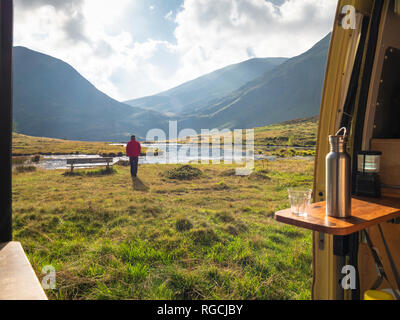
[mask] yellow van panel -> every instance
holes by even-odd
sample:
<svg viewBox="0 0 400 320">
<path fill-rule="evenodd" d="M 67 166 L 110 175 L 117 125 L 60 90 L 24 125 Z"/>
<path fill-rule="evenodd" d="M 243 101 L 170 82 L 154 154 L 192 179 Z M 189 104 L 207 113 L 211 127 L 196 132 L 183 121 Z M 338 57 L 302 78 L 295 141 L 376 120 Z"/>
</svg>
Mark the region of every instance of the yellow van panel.
<svg viewBox="0 0 400 320">
<path fill-rule="evenodd" d="M 314 202 L 325 200 L 325 158 L 329 150 L 328 136 L 334 134 L 339 128 L 343 107 L 347 93 L 348 81 L 352 72 L 355 57 L 357 50 L 360 32 L 361 28 L 359 19 L 355 30 L 342 28 L 338 23 L 342 18 L 342 8 L 346 5 L 353 5 L 358 13 L 358 15 L 371 13 L 373 6 L 373 0 L 356 0 L 350 1 L 340 0 L 338 3 L 329 52 L 323 90 L 319 123 L 317 149 L 315 164 L 314 187 Z M 340 272 L 339 267 L 345 261 L 339 261 L 340 257 L 333 255 L 333 236 L 314 232 L 313 235 L 313 278 L 312 297 L 316 300 L 339 299 L 345 298 L 339 286 L 339 278 Z"/>
<path fill-rule="evenodd" d="M 400 15 L 400 0 L 395 0 L 395 13 L 399 15 Z"/>
</svg>

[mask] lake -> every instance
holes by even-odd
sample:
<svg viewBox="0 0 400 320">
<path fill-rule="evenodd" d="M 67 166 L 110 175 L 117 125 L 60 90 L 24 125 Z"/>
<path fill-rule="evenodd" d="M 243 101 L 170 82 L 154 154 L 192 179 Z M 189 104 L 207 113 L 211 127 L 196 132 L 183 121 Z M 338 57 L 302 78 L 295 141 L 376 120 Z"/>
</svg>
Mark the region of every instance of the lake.
<svg viewBox="0 0 400 320">
<path fill-rule="evenodd" d="M 162 155 L 156 156 L 149 154 L 146 156 L 139 157 L 139 164 L 181 164 L 198 163 L 202 160 L 207 161 L 229 161 L 237 163 L 252 159 L 252 154 L 240 149 L 232 150 L 232 148 L 226 149 L 220 147 L 212 148 L 207 148 L 203 150 L 196 144 L 178 144 L 156 143 L 150 144 L 142 144 L 142 146 L 153 150 L 157 149 L 161 151 Z M 38 166 L 38 167 L 49 170 L 62 169 L 66 169 L 70 167 L 67 164 L 67 159 L 76 158 L 97 158 L 102 156 L 96 155 L 73 154 L 69 155 L 56 155 L 42 156 L 42 159 Z M 270 161 L 274 161 L 279 157 L 275 156 L 254 155 L 254 160 L 260 160 L 265 159 Z M 120 160 L 130 160 L 125 156 L 120 157 L 114 157 L 113 165 Z M 82 166 L 82 168 L 91 168 L 102 165 L 90 164 L 92 165 Z M 313 157 L 294 157 L 291 159 L 308 159 Z M 125 144 L 112 144 L 115 145 L 120 145 L 125 146 Z"/>
</svg>

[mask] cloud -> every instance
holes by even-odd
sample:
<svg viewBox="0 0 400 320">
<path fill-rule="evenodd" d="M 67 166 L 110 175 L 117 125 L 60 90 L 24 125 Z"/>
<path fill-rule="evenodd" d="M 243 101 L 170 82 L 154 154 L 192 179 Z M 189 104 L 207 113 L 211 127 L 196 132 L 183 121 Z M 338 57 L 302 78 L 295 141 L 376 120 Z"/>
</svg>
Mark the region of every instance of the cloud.
<svg viewBox="0 0 400 320">
<path fill-rule="evenodd" d="M 94 54 L 99 57 L 103 58 L 107 58 L 111 56 L 114 53 L 114 49 L 110 46 L 110 44 L 103 40 L 99 40 L 96 45 L 95 49 L 94 50 Z"/>
<path fill-rule="evenodd" d="M 74 42 L 81 41 L 87 42 L 90 43 L 90 39 L 85 35 L 85 27 L 84 16 L 79 12 L 75 13 L 73 16 L 64 23 L 63 28 L 66 34 L 68 39 L 74 41 Z"/>
<path fill-rule="evenodd" d="M 152 1 L 151 5 L 158 9 L 152 11 L 147 2 L 124 0 L 15 0 L 15 20 L 14 43 L 51 55 L 69 63 L 98 88 L 109 95 L 122 101 L 137 97 L 154 94 L 170 88 L 227 65 L 256 57 L 271 57 L 276 56 L 291 57 L 302 53 L 311 47 L 331 30 L 338 0 L 184 0 L 173 7 L 165 2 Z M 134 36 L 146 32 L 146 28 L 141 29 L 137 27 L 143 20 L 155 18 L 156 10 L 159 15 L 159 28 L 175 27 L 173 34 L 168 34 L 168 40 L 154 36 L 143 36 L 139 40 Z"/>
<path fill-rule="evenodd" d="M 67 39 L 73 42 L 82 41 L 89 41 L 89 38 L 85 34 L 84 21 L 84 17 L 82 13 L 82 6 L 85 0 L 15 0 L 15 4 L 18 11 L 26 11 L 28 15 L 33 10 L 37 10 L 47 6 L 54 8 L 62 23 L 60 23 L 60 27 L 63 31 Z"/>
<path fill-rule="evenodd" d="M 46 5 L 50 5 L 57 9 L 70 9 L 74 7 L 79 6 L 82 4 L 83 0 L 15 0 L 15 5 L 19 8 L 38 8 Z"/>
<path fill-rule="evenodd" d="M 200 75 L 226 65 L 242 61 L 251 57 L 272 57 L 277 56 L 290 57 L 300 54 L 308 49 L 331 30 L 336 9 L 337 0 L 292 0 L 284 1 L 244 0 L 185 0 L 183 9 L 177 14 L 176 21 L 178 25 L 175 31 L 178 49 L 182 56 L 182 67 L 176 74 L 182 79 Z"/>
<path fill-rule="evenodd" d="M 168 12 L 164 17 L 166 20 L 172 21 L 174 20 L 173 16 L 173 12 L 172 10 Z"/>
</svg>

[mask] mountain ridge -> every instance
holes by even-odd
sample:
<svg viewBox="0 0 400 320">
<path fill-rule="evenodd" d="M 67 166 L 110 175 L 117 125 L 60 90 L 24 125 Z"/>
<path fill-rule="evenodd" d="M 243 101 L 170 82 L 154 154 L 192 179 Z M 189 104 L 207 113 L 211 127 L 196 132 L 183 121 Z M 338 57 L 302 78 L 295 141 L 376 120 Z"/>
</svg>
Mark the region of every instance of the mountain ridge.
<svg viewBox="0 0 400 320">
<path fill-rule="evenodd" d="M 326 63 L 330 40 L 330 33 L 304 53 L 292 58 L 255 58 L 220 69 L 154 96 L 138 98 L 134 106 L 119 102 L 99 90 L 70 65 L 59 59 L 22 47 L 14 47 L 14 119 L 20 132 L 29 135 L 74 140 L 101 141 L 119 142 L 128 140 L 131 133 L 143 138 L 149 129 L 158 128 L 168 132 L 168 120 L 177 120 L 179 128 L 206 129 L 247 129 L 299 118 L 304 118 L 317 115 L 319 110 Z M 232 75 L 232 72 L 239 76 L 226 85 L 225 81 L 218 87 L 215 83 Z M 153 99 L 161 105 L 159 112 L 148 107 L 148 102 Z M 246 77 L 253 78 L 227 94 L 224 90 L 243 82 Z M 188 104 L 182 105 L 171 100 L 171 96 Z M 164 114 L 165 110 L 177 112 L 174 117 Z M 253 79 L 257 72 L 262 74 Z M 259 68 L 264 62 L 266 67 Z"/>
<path fill-rule="evenodd" d="M 325 69 L 331 34 L 330 33 L 304 53 L 286 61 L 261 77 L 250 82 L 213 104 L 200 109 L 197 116 L 187 117 L 179 121 L 182 126 L 196 129 L 206 126 L 213 128 L 238 128 L 247 129 L 294 119 L 313 116 L 319 113 Z M 282 113 L 277 109 L 283 109 Z"/>
<path fill-rule="evenodd" d="M 213 100 L 220 98 L 239 88 L 246 83 L 256 78 L 287 60 L 287 58 L 281 58 L 255 58 L 247 60 L 221 68 L 175 87 L 154 95 L 126 101 L 124 103 L 134 106 L 154 110 L 171 114 L 187 113 L 191 113 L 195 112 L 197 106 L 201 106 L 208 103 Z"/>
</svg>

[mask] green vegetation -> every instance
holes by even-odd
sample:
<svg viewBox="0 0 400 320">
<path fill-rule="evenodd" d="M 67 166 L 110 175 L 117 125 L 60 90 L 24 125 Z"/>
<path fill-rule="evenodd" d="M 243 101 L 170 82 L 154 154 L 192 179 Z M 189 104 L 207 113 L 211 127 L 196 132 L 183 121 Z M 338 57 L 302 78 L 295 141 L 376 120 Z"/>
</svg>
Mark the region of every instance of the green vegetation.
<svg viewBox="0 0 400 320">
<path fill-rule="evenodd" d="M 165 171 L 167 172 L 162 173 L 162 175 L 170 179 L 187 180 L 192 180 L 198 178 L 202 175 L 202 171 L 199 169 L 189 165 L 184 165 L 177 168 L 175 168 Z"/>
<path fill-rule="evenodd" d="M 318 125 L 318 117 L 309 118 L 289 121 L 263 127 L 255 128 L 255 145 L 272 146 L 292 146 L 313 147 L 316 145 Z"/>
<path fill-rule="evenodd" d="M 256 154 L 263 155 L 275 155 L 281 157 L 306 156 L 314 156 L 317 138 L 318 124 L 318 117 L 311 117 L 308 118 L 293 120 L 254 129 L 254 142 Z M 220 135 L 215 135 L 208 137 L 202 137 L 203 141 L 201 141 L 201 135 L 197 136 L 190 141 L 193 142 L 214 144 L 224 146 L 224 134 Z M 243 141 L 244 146 L 246 143 L 246 133 L 244 129 L 242 133 Z M 188 141 L 178 141 L 185 144 Z M 233 137 L 229 137 L 230 141 Z"/>
<path fill-rule="evenodd" d="M 265 127 L 255 128 L 255 141 L 256 153 L 261 154 L 270 154 L 284 157 L 299 156 L 311 156 L 315 154 L 315 150 L 318 122 L 316 117 L 284 122 L 279 124 L 271 125 Z M 105 156 L 122 156 L 125 152 L 124 146 L 117 146 L 104 142 L 91 142 L 75 141 L 38 137 L 34 137 L 16 133 L 13 133 L 13 164 L 15 165 L 30 161 L 36 163 L 40 161 L 40 155 L 63 154 L 97 154 Z M 214 139 L 219 139 L 221 146 L 224 142 L 223 137 L 214 136 L 209 139 L 210 144 Z M 292 147 L 300 146 L 306 149 L 290 149 L 278 148 L 283 146 Z M 153 151 L 146 148 L 142 148 L 142 154 Z M 120 161 L 121 165 L 129 166 L 129 161 Z M 156 156 L 160 150 L 155 149 L 154 152 Z M 25 155 L 36 155 L 30 158 Z"/>
<path fill-rule="evenodd" d="M 317 138 L 318 124 L 318 116 L 301 119 L 293 120 L 271 125 L 260 127 L 254 129 L 254 140 L 255 146 L 268 146 L 272 147 L 276 146 L 278 147 L 282 146 L 303 147 L 315 147 Z M 202 137 L 204 141 L 201 141 L 201 134 L 189 140 L 178 140 L 179 143 L 183 143 L 190 142 L 216 144 L 224 145 L 224 134 L 214 135 L 207 137 Z M 244 129 L 242 132 L 243 142 L 244 144 L 246 140 L 246 133 Z"/>
<path fill-rule="evenodd" d="M 32 137 L 14 134 L 14 153 L 38 155 L 13 157 L 14 171 L 13 182 L 14 238 L 22 243 L 35 270 L 40 278 L 42 266 L 53 265 L 57 272 L 57 290 L 46 291 L 51 299 L 309 299 L 311 288 L 311 232 L 277 223 L 273 218 L 274 211 L 287 207 L 287 187 L 312 185 L 313 162 L 305 160 L 258 161 L 253 175 L 246 177 L 236 176 L 234 165 L 140 165 L 138 180 L 131 181 L 128 161 L 119 161 L 117 168 L 105 169 L 76 170 L 72 175 L 67 172 L 41 170 L 31 165 L 40 161 L 39 153 L 84 153 L 123 152 L 123 147 L 109 145 L 105 143 L 91 143 Z M 269 153 L 284 157 L 313 154 L 316 139 L 317 119 L 310 118 L 255 129 L 256 146 L 260 154 Z M 305 146 L 298 150 L 293 146 Z"/>
<path fill-rule="evenodd" d="M 12 164 L 13 166 L 22 165 L 30 161 L 30 158 L 25 156 L 20 156 L 16 157 L 12 157 Z"/>
<path fill-rule="evenodd" d="M 114 146 L 104 142 L 89 142 L 75 141 L 29 136 L 17 133 L 13 133 L 13 155 L 22 155 L 45 154 L 92 154 L 113 153 L 117 154 L 126 152 L 125 151 L 123 146 Z"/>
<path fill-rule="evenodd" d="M 282 148 L 272 152 L 272 155 L 275 155 L 279 157 L 285 157 L 304 156 L 315 156 L 315 150 L 298 150 L 291 148 Z"/>
<path fill-rule="evenodd" d="M 46 155 L 57 154 L 93 154 L 107 156 L 121 156 L 125 154 L 125 149 L 123 146 L 113 145 L 107 142 L 97 142 L 75 141 L 58 139 L 39 137 L 28 136 L 23 134 L 13 133 L 12 140 L 13 138 L 13 156 L 38 155 L 42 154 Z M 142 148 L 142 152 L 143 154 L 147 152 L 147 148 Z"/>
<path fill-rule="evenodd" d="M 66 176 L 74 177 L 75 176 L 95 176 L 112 175 L 118 173 L 117 169 L 116 169 L 113 167 L 109 167 L 107 168 L 102 168 L 95 170 L 76 170 L 72 172 L 70 171 L 65 172 L 63 175 Z"/>
<path fill-rule="evenodd" d="M 19 165 L 15 167 L 15 170 L 17 173 L 32 172 L 36 171 L 36 167 L 31 165 Z"/>
<path fill-rule="evenodd" d="M 14 239 L 21 242 L 39 278 L 44 265 L 53 265 L 57 272 L 57 289 L 46 292 L 51 299 L 310 299 L 312 277 L 311 268 L 311 232 L 278 223 L 272 218 L 275 211 L 287 207 L 287 188 L 291 186 L 312 186 L 313 162 L 304 160 L 278 160 L 269 164 L 265 170 L 258 162 L 255 173 L 247 177 L 235 176 L 234 165 L 193 165 L 203 173 L 194 180 L 170 179 L 164 176 L 164 172 L 173 172 L 182 167 L 175 165 L 140 165 L 138 181 L 132 185 L 129 168 L 120 166 L 113 175 L 89 175 L 64 176 L 62 170 L 13 173 L 13 211 Z"/>
</svg>

